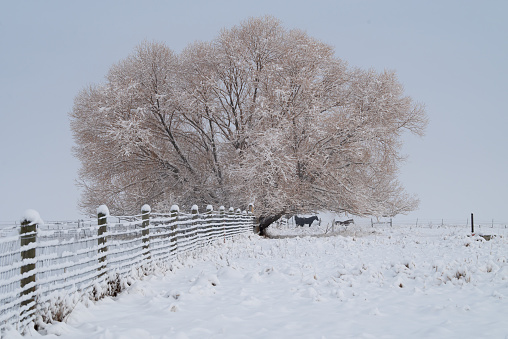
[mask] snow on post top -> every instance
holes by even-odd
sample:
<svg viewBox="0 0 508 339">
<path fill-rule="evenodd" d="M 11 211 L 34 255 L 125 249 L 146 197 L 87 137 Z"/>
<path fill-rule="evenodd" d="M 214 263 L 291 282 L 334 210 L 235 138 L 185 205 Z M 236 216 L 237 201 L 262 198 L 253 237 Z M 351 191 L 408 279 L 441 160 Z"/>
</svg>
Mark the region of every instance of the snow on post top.
<svg viewBox="0 0 508 339">
<path fill-rule="evenodd" d="M 142 206 L 141 211 L 143 213 L 150 213 L 151 211 L 151 207 L 147 204 L 146 204 Z"/>
<path fill-rule="evenodd" d="M 206 208 L 207 211 L 213 211 L 213 206 L 211 205 L 207 205 Z"/>
<path fill-rule="evenodd" d="M 193 205 L 191 208 L 191 211 L 198 211 L 198 206 L 197 205 Z"/>
<path fill-rule="evenodd" d="M 177 205 L 172 205 L 170 209 L 170 211 L 179 212 L 179 206 Z"/>
<path fill-rule="evenodd" d="M 100 214 L 107 216 L 109 216 L 109 210 L 107 206 L 105 205 L 101 205 L 97 208 L 97 212 L 98 216 Z"/>
<path fill-rule="evenodd" d="M 21 221 L 22 223 L 26 221 L 28 221 L 30 225 L 37 224 L 43 224 L 44 222 L 41 218 L 38 212 L 32 209 L 29 209 L 24 212 L 23 217 Z"/>
</svg>

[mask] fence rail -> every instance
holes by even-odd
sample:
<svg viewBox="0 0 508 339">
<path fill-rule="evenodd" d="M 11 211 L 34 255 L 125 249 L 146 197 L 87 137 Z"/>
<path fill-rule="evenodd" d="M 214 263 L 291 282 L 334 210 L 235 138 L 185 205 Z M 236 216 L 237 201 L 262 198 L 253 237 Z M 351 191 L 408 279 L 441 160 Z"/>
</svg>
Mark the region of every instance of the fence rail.
<svg viewBox="0 0 508 339">
<path fill-rule="evenodd" d="M 26 220 L 15 227 L 3 227 L 0 239 L 0 333 L 12 326 L 22 333 L 31 322 L 36 326 L 40 323 L 63 319 L 77 302 L 84 298 L 99 299 L 106 295 L 114 295 L 129 283 L 130 279 L 146 274 L 157 265 L 167 265 L 178 256 L 208 245 L 218 240 L 229 239 L 238 234 L 253 232 L 254 218 L 253 214 L 231 208 L 227 211 L 222 206 L 217 213 L 209 206 L 204 214 L 193 208 L 191 214 L 182 214 L 175 205 L 169 214 L 154 214 L 146 204 L 139 216 L 123 217 L 124 221 L 118 222 L 119 218 L 112 216 L 102 207 L 98 209 L 98 218 L 76 223 L 44 223 L 39 220 Z"/>
</svg>

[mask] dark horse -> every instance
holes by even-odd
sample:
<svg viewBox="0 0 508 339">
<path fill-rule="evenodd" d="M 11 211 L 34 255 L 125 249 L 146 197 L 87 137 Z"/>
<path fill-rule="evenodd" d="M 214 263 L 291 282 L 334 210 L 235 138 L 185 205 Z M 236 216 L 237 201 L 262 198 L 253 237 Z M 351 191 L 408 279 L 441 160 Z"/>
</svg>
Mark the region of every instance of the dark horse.
<svg viewBox="0 0 508 339">
<path fill-rule="evenodd" d="M 318 218 L 317 216 L 313 216 L 308 218 L 302 217 L 304 218 L 301 218 L 295 215 L 295 222 L 297 226 L 302 226 L 302 227 L 306 224 L 310 225 L 308 226 L 310 227 L 313 222 L 313 221 L 318 220 Z"/>
</svg>

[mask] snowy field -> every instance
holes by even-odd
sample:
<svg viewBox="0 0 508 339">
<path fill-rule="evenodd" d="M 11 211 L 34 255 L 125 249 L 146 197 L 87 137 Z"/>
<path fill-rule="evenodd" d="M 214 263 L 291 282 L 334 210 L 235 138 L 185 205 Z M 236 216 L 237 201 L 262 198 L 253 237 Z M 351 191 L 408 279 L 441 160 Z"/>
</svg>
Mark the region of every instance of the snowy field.
<svg viewBox="0 0 508 339">
<path fill-rule="evenodd" d="M 281 238 L 267 239 L 252 235 L 222 242 L 174 264 L 171 271 L 161 272 L 136 282 L 119 296 L 87 305 L 79 304 L 65 322 L 48 325 L 44 330 L 46 338 L 92 339 L 157 338 L 508 338 L 508 243 L 506 234 L 499 234 L 489 242 L 477 236 L 469 237 L 464 227 L 440 226 L 430 227 L 398 226 L 336 228 L 333 236 L 305 236 L 325 233 L 327 225 L 295 229 L 292 225 L 271 228 L 271 234 Z M 21 338 L 16 332 L 7 332 L 5 338 Z M 38 337 L 43 335 L 33 331 L 27 337 Z"/>
</svg>

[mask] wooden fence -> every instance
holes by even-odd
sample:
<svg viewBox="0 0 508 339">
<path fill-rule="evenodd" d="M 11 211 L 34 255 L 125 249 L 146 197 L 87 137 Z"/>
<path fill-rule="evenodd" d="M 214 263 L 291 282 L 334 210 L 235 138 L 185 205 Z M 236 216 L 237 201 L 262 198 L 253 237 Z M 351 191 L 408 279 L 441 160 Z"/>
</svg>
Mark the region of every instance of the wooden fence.
<svg viewBox="0 0 508 339">
<path fill-rule="evenodd" d="M 205 213 L 199 213 L 196 205 L 189 214 L 180 213 L 178 206 L 173 206 L 168 214 L 152 213 L 149 206 L 144 205 L 140 215 L 125 217 L 111 217 L 106 207 L 102 205 L 98 210 L 98 218 L 73 224 L 63 223 L 44 223 L 36 219 L 26 218 L 17 229 L 3 230 L 0 240 L 0 334 L 10 327 L 22 333 L 32 324 L 36 327 L 42 323 L 63 319 L 80 300 L 97 300 L 107 295 L 114 295 L 130 284 L 132 280 L 148 273 L 158 266 L 168 267 L 178 256 L 195 251 L 219 240 L 224 241 L 242 233 L 251 233 L 255 224 L 253 213 L 230 208 L 227 212 L 222 205 L 217 213 L 209 205 Z"/>
</svg>

